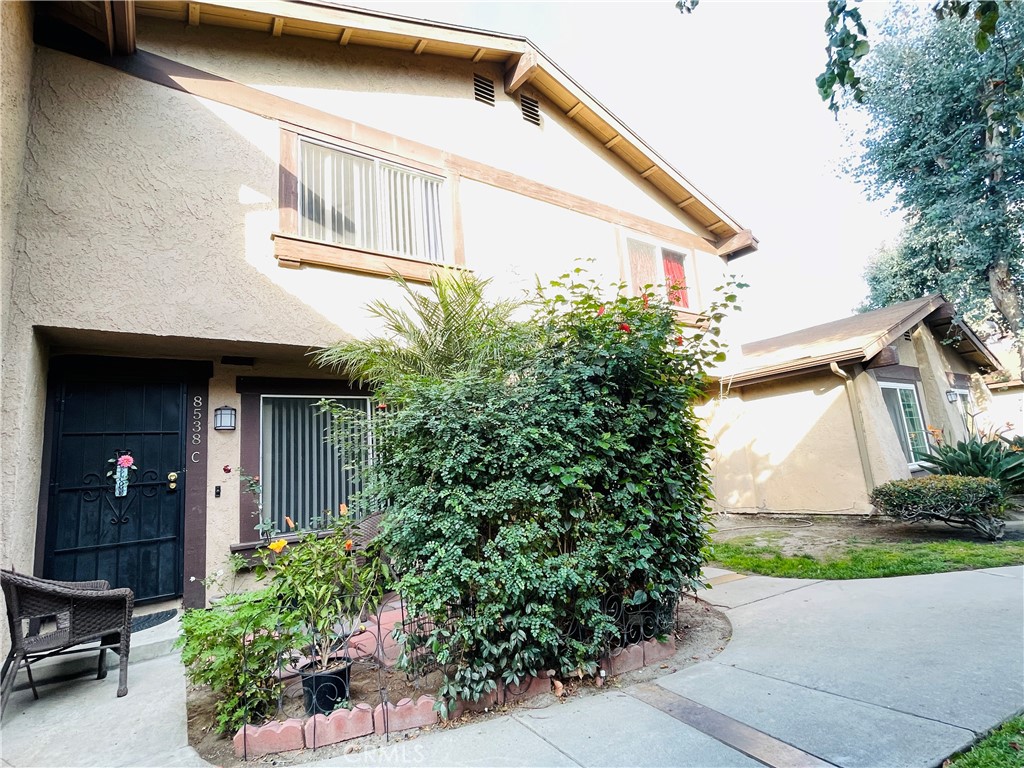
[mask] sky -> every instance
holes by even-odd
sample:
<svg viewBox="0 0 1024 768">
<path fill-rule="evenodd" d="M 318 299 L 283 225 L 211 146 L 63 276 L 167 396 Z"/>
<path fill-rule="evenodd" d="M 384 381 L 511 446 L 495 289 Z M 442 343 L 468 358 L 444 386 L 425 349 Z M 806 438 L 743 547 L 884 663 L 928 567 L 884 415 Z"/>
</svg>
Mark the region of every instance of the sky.
<svg viewBox="0 0 1024 768">
<path fill-rule="evenodd" d="M 844 159 L 855 156 L 856 146 L 849 138 L 864 126 L 856 114 L 844 114 L 837 123 L 818 95 L 813 82 L 825 63 L 823 24 L 827 14 L 825 0 L 703 0 L 692 15 L 680 15 L 671 0 L 652 2 L 348 2 L 352 5 L 526 36 L 707 195 L 760 240 L 759 252 L 733 261 L 732 266 L 750 285 L 741 297 L 743 311 L 731 327 L 742 341 L 765 337 L 850 315 L 867 294 L 862 275 L 866 262 L 901 230 L 901 218 L 887 204 L 869 201 L 860 185 L 843 172 Z M 885 2 L 860 4 L 870 27 L 885 14 Z"/>
</svg>

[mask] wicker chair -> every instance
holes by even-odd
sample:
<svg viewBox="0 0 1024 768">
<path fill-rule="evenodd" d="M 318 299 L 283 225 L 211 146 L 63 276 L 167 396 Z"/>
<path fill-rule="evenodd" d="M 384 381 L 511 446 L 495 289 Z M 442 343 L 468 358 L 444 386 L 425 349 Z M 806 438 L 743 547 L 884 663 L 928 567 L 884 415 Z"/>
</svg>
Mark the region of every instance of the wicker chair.
<svg viewBox="0 0 1024 768">
<path fill-rule="evenodd" d="M 0 699 L 0 716 L 5 708 L 19 669 L 25 666 L 35 699 L 39 698 L 31 670 L 32 663 L 48 657 L 61 654 L 99 651 L 97 680 L 106 677 L 105 655 L 107 649 L 114 649 L 120 656 L 120 673 L 117 697 L 127 694 L 127 669 L 134 598 L 132 590 L 127 588 L 111 589 L 107 581 L 65 582 L 37 578 L 0 568 L 0 580 L 5 598 L 12 647 L 3 665 Z M 74 646 L 99 641 L 99 647 L 79 648 Z"/>
</svg>

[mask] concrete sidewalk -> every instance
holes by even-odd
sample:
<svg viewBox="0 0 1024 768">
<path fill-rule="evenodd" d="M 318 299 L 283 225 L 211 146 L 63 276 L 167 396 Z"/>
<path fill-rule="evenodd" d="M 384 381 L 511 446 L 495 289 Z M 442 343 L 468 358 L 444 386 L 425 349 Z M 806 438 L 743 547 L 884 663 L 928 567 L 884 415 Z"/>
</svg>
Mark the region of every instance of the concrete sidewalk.
<svg viewBox="0 0 1024 768">
<path fill-rule="evenodd" d="M 737 768 L 748 766 L 934 766 L 996 724 L 1024 709 L 1024 566 L 967 572 L 871 580 L 830 582 L 744 577 L 709 570 L 718 586 L 701 596 L 726 610 L 734 629 L 733 640 L 715 659 L 658 679 L 655 684 L 628 686 L 547 706 L 515 708 L 510 715 L 450 730 L 437 730 L 389 745 L 307 765 L 502 766 L 679 766 Z M 114 675 L 103 681 L 78 680 L 65 684 L 75 695 L 59 696 L 55 686 L 46 686 L 38 703 L 24 690 L 13 697 L 3 722 L 1 755 L 8 766 L 201 765 L 202 761 L 185 745 L 184 686 L 181 667 L 173 656 L 131 665 L 128 698 L 114 698 Z"/>
</svg>

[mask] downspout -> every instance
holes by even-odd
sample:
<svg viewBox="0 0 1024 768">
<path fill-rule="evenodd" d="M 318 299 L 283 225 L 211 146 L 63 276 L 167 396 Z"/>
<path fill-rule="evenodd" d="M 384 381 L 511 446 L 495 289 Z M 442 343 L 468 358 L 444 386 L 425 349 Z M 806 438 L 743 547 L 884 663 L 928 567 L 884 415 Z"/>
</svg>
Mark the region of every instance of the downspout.
<svg viewBox="0 0 1024 768">
<path fill-rule="evenodd" d="M 831 371 L 844 380 L 850 406 L 854 432 L 868 494 L 874 489 L 875 485 L 869 459 L 862 416 L 852 377 L 838 366 L 836 362 L 830 362 Z"/>
</svg>

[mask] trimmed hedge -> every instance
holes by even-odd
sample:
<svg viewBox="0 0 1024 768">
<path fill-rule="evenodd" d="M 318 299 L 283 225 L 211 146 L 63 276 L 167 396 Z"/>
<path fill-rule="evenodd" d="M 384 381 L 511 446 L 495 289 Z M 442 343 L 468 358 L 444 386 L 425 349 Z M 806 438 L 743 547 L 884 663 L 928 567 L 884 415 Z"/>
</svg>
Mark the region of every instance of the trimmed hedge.
<svg viewBox="0 0 1024 768">
<path fill-rule="evenodd" d="M 886 516 L 905 522 L 941 521 L 949 525 L 970 528 L 992 540 L 1002 537 L 1005 523 L 1000 518 L 1005 496 L 1001 483 L 990 478 L 948 475 L 933 476 L 891 481 L 877 487 L 872 491 L 871 500 L 875 507 Z"/>
</svg>

